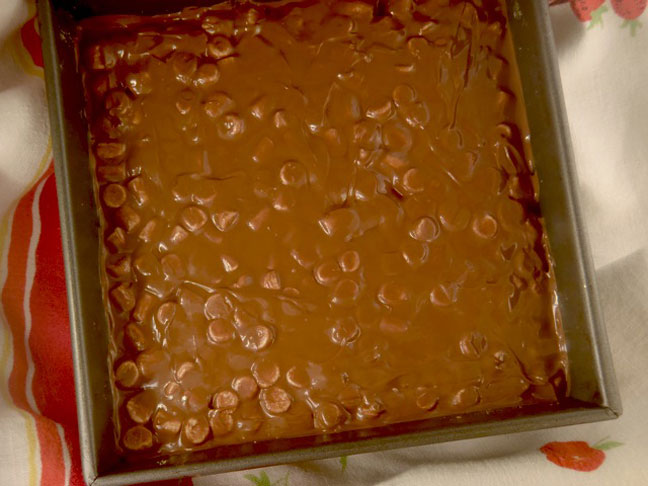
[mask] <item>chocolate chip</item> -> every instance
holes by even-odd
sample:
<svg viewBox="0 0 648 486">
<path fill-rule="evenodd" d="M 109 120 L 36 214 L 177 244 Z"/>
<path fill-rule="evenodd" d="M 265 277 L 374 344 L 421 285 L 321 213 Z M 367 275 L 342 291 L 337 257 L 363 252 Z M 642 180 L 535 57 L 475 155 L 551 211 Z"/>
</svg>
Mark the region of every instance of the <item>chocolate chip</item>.
<svg viewBox="0 0 648 486">
<path fill-rule="evenodd" d="M 449 286 L 443 284 L 439 284 L 433 288 L 430 294 L 430 301 L 435 305 L 441 307 L 445 307 L 450 305 L 456 301 L 456 290 Z"/>
<path fill-rule="evenodd" d="M 131 272 L 131 260 L 130 256 L 123 256 L 113 263 L 107 263 L 106 268 L 109 274 L 115 277 L 123 277 L 129 275 Z"/>
<path fill-rule="evenodd" d="M 123 229 L 118 227 L 114 229 L 114 231 L 106 238 L 106 242 L 113 251 L 118 252 L 124 249 L 126 245 L 126 235 Z"/>
<path fill-rule="evenodd" d="M 151 432 L 145 426 L 138 425 L 127 430 L 124 436 L 123 443 L 126 448 L 135 451 L 139 451 L 151 448 L 153 444 L 153 437 Z"/>
<path fill-rule="evenodd" d="M 262 388 L 268 388 L 277 382 L 281 374 L 279 365 L 274 361 L 268 358 L 263 358 L 256 361 L 255 362 L 252 368 L 252 373 L 258 384 Z"/>
<path fill-rule="evenodd" d="M 478 388 L 474 386 L 469 386 L 459 390 L 450 398 L 449 405 L 455 409 L 464 410 L 471 407 L 475 405 L 479 402 L 480 398 Z"/>
<path fill-rule="evenodd" d="M 100 142 L 95 147 L 95 153 L 98 158 L 107 161 L 114 161 L 124 156 L 126 152 L 126 144 L 119 142 Z"/>
<path fill-rule="evenodd" d="M 360 422 L 374 419 L 384 412 L 384 406 L 381 401 L 375 397 L 371 397 L 364 395 L 359 406 L 357 407 L 356 412 L 356 417 Z"/>
<path fill-rule="evenodd" d="M 220 137 L 225 140 L 232 140 L 241 136 L 245 130 L 245 123 L 243 119 L 237 115 L 233 114 L 226 114 L 221 117 L 217 126 L 217 132 Z"/>
<path fill-rule="evenodd" d="M 315 268 L 314 273 L 315 280 L 320 284 L 326 286 L 331 286 L 335 284 L 339 279 L 341 275 L 340 266 L 332 261 L 328 261 L 321 264 Z"/>
<path fill-rule="evenodd" d="M 294 187 L 301 187 L 307 183 L 307 173 L 305 167 L 300 163 L 296 161 L 288 161 L 283 164 L 279 172 L 279 177 L 282 184 Z"/>
<path fill-rule="evenodd" d="M 197 69 L 198 60 L 193 54 L 182 52 L 175 52 L 169 59 L 177 80 L 187 84 L 192 78 Z"/>
<path fill-rule="evenodd" d="M 232 312 L 232 308 L 225 295 L 217 292 L 208 297 L 205 303 L 204 309 L 205 315 L 209 318 L 228 318 Z"/>
<path fill-rule="evenodd" d="M 106 186 L 103 191 L 103 200 L 106 206 L 113 208 L 117 208 L 121 206 L 126 200 L 127 193 L 125 189 L 119 184 L 114 183 Z"/>
<path fill-rule="evenodd" d="M 156 318 L 159 323 L 163 326 L 168 326 L 176 315 L 176 304 L 172 302 L 165 302 L 158 307 L 156 314 Z"/>
<path fill-rule="evenodd" d="M 102 70 L 111 69 L 116 66 L 119 57 L 113 45 L 95 44 L 88 48 L 87 51 L 86 65 L 93 70 Z"/>
<path fill-rule="evenodd" d="M 181 212 L 180 219 L 183 225 L 187 230 L 191 232 L 195 232 L 202 228 L 206 223 L 208 218 L 206 212 L 202 209 L 196 206 L 191 206 L 186 208 Z"/>
<path fill-rule="evenodd" d="M 172 440 L 179 433 L 182 426 L 182 422 L 179 418 L 164 410 L 158 410 L 153 417 L 153 427 L 156 432 L 163 440 L 168 441 Z"/>
<path fill-rule="evenodd" d="M 397 334 L 406 332 L 408 330 L 409 326 L 407 321 L 401 318 L 393 316 L 384 316 L 380 321 L 379 326 L 380 330 L 384 333 L 389 334 Z"/>
<path fill-rule="evenodd" d="M 103 182 L 120 182 L 124 180 L 126 176 L 126 169 L 124 164 L 118 164 L 116 165 L 106 165 L 97 167 L 97 175 L 99 180 Z"/>
<path fill-rule="evenodd" d="M 266 227 L 270 214 L 270 208 L 264 207 L 255 215 L 248 221 L 248 227 L 254 231 L 258 231 Z"/>
<path fill-rule="evenodd" d="M 121 363 L 118 367 L 115 372 L 115 378 L 118 384 L 126 388 L 132 388 L 138 383 L 140 376 L 139 370 L 136 364 L 132 360 L 128 360 Z"/>
<path fill-rule="evenodd" d="M 150 345 L 150 341 L 139 324 L 129 323 L 125 328 L 125 334 L 127 341 L 134 349 L 138 351 L 142 351 L 146 349 Z"/>
<path fill-rule="evenodd" d="M 402 84 L 395 87 L 392 93 L 393 100 L 397 107 L 401 108 L 402 106 L 406 106 L 414 101 L 416 96 L 414 89 L 408 85 Z"/>
<path fill-rule="evenodd" d="M 150 419 L 157 406 L 157 402 L 154 393 L 150 391 L 144 391 L 130 398 L 126 406 L 129 417 L 135 422 L 139 424 L 146 424 Z"/>
<path fill-rule="evenodd" d="M 486 338 L 479 331 L 471 331 L 473 332 L 466 333 L 462 336 L 459 342 L 459 347 L 462 354 L 468 358 L 477 359 L 485 352 L 488 346 Z"/>
<path fill-rule="evenodd" d="M 139 214 L 131 207 L 127 205 L 122 205 L 117 211 L 117 220 L 121 227 L 125 229 L 127 233 L 131 232 L 141 223 L 141 218 Z"/>
<path fill-rule="evenodd" d="M 475 234 L 480 237 L 486 239 L 494 238 L 497 233 L 498 229 L 498 225 L 496 219 L 492 216 L 488 214 L 485 214 L 480 217 L 473 220 L 472 228 Z"/>
<path fill-rule="evenodd" d="M 344 420 L 344 414 L 341 408 L 335 403 L 326 402 L 321 404 L 314 409 L 314 424 L 316 428 L 323 430 L 330 430 L 340 425 Z"/>
<path fill-rule="evenodd" d="M 202 415 L 192 416 L 185 420 L 182 429 L 183 440 L 186 440 L 189 444 L 196 445 L 200 444 L 206 440 L 210 430 L 210 425 L 206 416 Z"/>
<path fill-rule="evenodd" d="M 425 242 L 431 242 L 438 238 L 440 234 L 440 227 L 434 218 L 425 216 L 417 220 L 410 231 L 410 236 L 418 241 Z"/>
<path fill-rule="evenodd" d="M 413 142 L 413 138 L 410 129 L 400 123 L 392 121 L 383 125 L 382 130 L 382 140 L 387 149 L 393 152 L 406 153 L 411 149 Z"/>
<path fill-rule="evenodd" d="M 223 255 L 221 256 L 221 260 L 223 267 L 223 269 L 228 273 L 234 272 L 237 268 L 238 270 L 239 265 L 238 261 L 233 257 L 229 255 Z"/>
<path fill-rule="evenodd" d="M 218 318 L 208 323 L 207 336 L 210 341 L 216 344 L 223 344 L 231 341 L 234 339 L 235 335 L 234 329 L 230 323 L 224 319 Z"/>
<path fill-rule="evenodd" d="M 137 355 L 136 362 L 139 368 L 140 372 L 145 378 L 152 379 L 159 373 L 163 372 L 165 370 L 167 358 L 164 352 L 160 350 L 147 350 Z"/>
<path fill-rule="evenodd" d="M 215 437 L 219 437 L 228 433 L 233 430 L 234 424 L 234 420 L 230 411 L 220 411 L 212 410 L 208 413 L 209 417 L 209 422 L 212 433 Z"/>
<path fill-rule="evenodd" d="M 347 273 L 354 272 L 359 269 L 360 263 L 360 257 L 357 251 L 353 250 L 348 250 L 340 255 L 338 258 L 338 264 L 342 271 Z"/>
<path fill-rule="evenodd" d="M 149 196 L 146 189 L 146 184 L 143 177 L 139 176 L 132 179 L 128 184 L 128 188 L 136 201 L 138 205 L 142 206 L 146 204 L 149 200 Z"/>
<path fill-rule="evenodd" d="M 331 297 L 331 303 L 340 306 L 349 306 L 354 304 L 358 298 L 361 292 L 359 284 L 354 280 L 345 278 L 338 282 L 333 290 Z"/>
<path fill-rule="evenodd" d="M 439 397 L 437 393 L 431 390 L 427 390 L 423 389 L 419 393 L 416 399 L 416 405 L 420 408 L 427 411 L 431 411 L 437 407 L 439 401 Z"/>
<path fill-rule="evenodd" d="M 152 80 L 150 74 L 147 72 L 141 72 L 137 73 L 133 73 L 129 74 L 126 78 L 126 84 L 134 95 L 139 96 L 151 93 L 152 89 Z"/>
<path fill-rule="evenodd" d="M 339 237 L 349 242 L 356 234 L 360 227 L 360 220 L 356 211 L 348 208 L 343 208 L 341 209 L 337 209 L 330 212 L 322 218 L 319 221 L 320 226 L 326 235 L 333 237 Z"/>
<path fill-rule="evenodd" d="M 241 399 L 248 400 L 254 397 L 258 390 L 258 386 L 256 381 L 250 376 L 241 376 L 234 379 L 232 383 L 232 387 L 234 391 L 238 394 Z"/>
<path fill-rule="evenodd" d="M 241 334 L 241 340 L 244 347 L 249 350 L 254 352 L 262 350 L 269 346 L 273 340 L 273 334 L 270 328 L 264 325 L 257 325 Z"/>
<path fill-rule="evenodd" d="M 375 120 L 381 123 L 383 123 L 389 119 L 394 113 L 394 109 L 393 104 L 391 100 L 384 100 L 383 102 L 377 103 L 369 107 L 366 112 L 366 116 Z"/>
<path fill-rule="evenodd" d="M 426 104 L 422 102 L 415 102 L 417 103 L 406 104 L 399 107 L 401 113 L 405 120 L 411 127 L 423 129 L 427 126 L 430 121 L 430 115 L 429 110 Z"/>
<path fill-rule="evenodd" d="M 217 92 L 212 94 L 208 97 L 206 99 L 203 106 L 205 113 L 210 117 L 215 119 L 220 117 L 233 109 L 235 105 L 232 99 L 224 93 Z"/>
<path fill-rule="evenodd" d="M 361 333 L 361 329 L 353 318 L 347 318 L 345 319 L 340 319 L 333 327 L 329 329 L 328 334 L 332 342 L 338 345 L 343 346 L 352 343 L 357 340 Z"/>
<path fill-rule="evenodd" d="M 131 312 L 136 304 L 135 290 L 131 284 L 122 283 L 111 290 L 110 295 L 114 303 L 120 311 Z"/>
<path fill-rule="evenodd" d="M 272 270 L 263 275 L 261 281 L 261 285 L 265 288 L 271 290 L 281 290 L 281 280 L 277 271 Z"/>
<path fill-rule="evenodd" d="M 151 219 L 143 226 L 138 235 L 138 239 L 144 242 L 148 243 L 152 241 L 154 237 L 154 234 L 158 224 L 158 221 L 155 219 Z"/>
<path fill-rule="evenodd" d="M 155 302 L 155 297 L 147 292 L 143 292 L 138 299 L 135 307 L 132 314 L 133 319 L 138 322 L 143 322 L 147 317 Z"/>
<path fill-rule="evenodd" d="M 188 411 L 195 413 L 206 410 L 210 402 L 210 395 L 205 389 L 189 389 L 184 396 L 184 403 Z M 188 380 L 189 376 L 188 374 L 182 386 L 189 387 L 196 386 L 202 381 L 202 377 L 199 375 L 192 375 L 196 378 L 192 380 Z"/>
<path fill-rule="evenodd" d="M 212 57 L 217 60 L 221 59 L 232 54 L 233 54 L 234 50 L 231 43 L 227 37 L 220 35 L 215 35 L 209 42 L 207 46 L 207 53 Z"/>
<path fill-rule="evenodd" d="M 306 370 L 301 367 L 293 366 L 288 371 L 286 374 L 286 381 L 292 386 L 298 388 L 305 388 L 309 387 L 311 383 L 310 378 Z"/>
<path fill-rule="evenodd" d="M 393 282 L 386 282 L 380 286 L 377 296 L 378 300 L 383 304 L 387 306 L 394 306 L 406 302 L 409 298 L 409 293 L 407 288 L 400 284 Z"/>
<path fill-rule="evenodd" d="M 237 222 L 239 217 L 239 213 L 235 211 L 220 211 L 212 215 L 212 220 L 215 226 L 221 231 L 227 231 L 233 227 Z"/>
<path fill-rule="evenodd" d="M 203 88 L 207 88 L 212 86 L 217 83 L 220 78 L 220 73 L 217 66 L 211 63 L 205 63 L 200 66 L 197 70 L 194 77 L 194 84 L 198 87 Z"/>
<path fill-rule="evenodd" d="M 229 390 L 225 390 L 217 393 L 213 396 L 212 403 L 212 407 L 217 410 L 230 410 L 232 411 L 237 408 L 239 402 L 239 398 L 235 392 Z"/>
<path fill-rule="evenodd" d="M 267 414 L 276 415 L 284 413 L 291 407 L 293 398 L 282 388 L 276 386 L 261 390 L 259 400 L 262 407 Z"/>
<path fill-rule="evenodd" d="M 165 275 L 171 279 L 177 280 L 181 280 L 185 277 L 186 273 L 183 262 L 177 254 L 170 253 L 163 256 L 160 261 L 162 270 Z"/>
<path fill-rule="evenodd" d="M 402 179 L 402 183 L 403 187 L 408 194 L 415 194 L 423 192 L 425 189 L 425 180 L 423 172 L 419 169 L 415 168 L 411 168 L 405 172 Z"/>
<path fill-rule="evenodd" d="M 427 260 L 429 255 L 428 247 L 423 243 L 412 240 L 405 240 L 401 246 L 401 253 L 404 260 L 413 268 L 417 268 L 424 264 Z"/>
</svg>

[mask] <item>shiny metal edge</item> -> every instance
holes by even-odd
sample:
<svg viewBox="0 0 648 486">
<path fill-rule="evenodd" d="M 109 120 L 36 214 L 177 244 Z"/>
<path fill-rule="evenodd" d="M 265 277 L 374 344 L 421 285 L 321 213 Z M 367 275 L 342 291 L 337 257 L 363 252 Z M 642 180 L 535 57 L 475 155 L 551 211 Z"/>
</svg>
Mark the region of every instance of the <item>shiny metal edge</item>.
<svg viewBox="0 0 648 486">
<path fill-rule="evenodd" d="M 543 57 L 542 64 L 546 84 L 551 94 L 546 98 L 549 105 L 549 114 L 553 121 L 551 128 L 562 159 L 561 167 L 566 188 L 566 194 L 571 212 L 570 220 L 575 229 L 577 249 L 580 258 L 578 263 L 584 284 L 582 295 L 585 302 L 586 318 L 590 322 L 595 350 L 593 356 L 597 363 L 602 395 L 602 404 L 607 407 L 618 417 L 622 412 L 621 399 L 614 370 L 608 337 L 601 308 L 587 228 L 582 213 L 578 185 L 578 176 L 572 146 L 568 119 L 564 99 L 554 35 L 549 12 L 549 4 L 544 1 L 523 2 L 534 9 L 534 16 L 539 25 L 539 54 Z"/>
<path fill-rule="evenodd" d="M 87 369 L 87 350 L 83 337 L 85 331 L 81 317 L 79 282 L 77 278 L 78 266 L 77 253 L 73 238 L 74 227 L 71 192 L 73 188 L 69 183 L 68 149 L 65 117 L 62 98 L 61 65 L 56 46 L 56 32 L 53 21 L 53 11 L 50 0 L 37 0 L 37 13 L 40 26 L 44 64 L 44 71 L 53 150 L 63 252 L 71 335 L 71 340 L 79 433 L 81 460 L 84 478 L 87 484 L 93 484 L 98 476 L 98 459 L 91 432 L 93 419 L 90 407 L 89 392 L 90 388 Z"/>
</svg>

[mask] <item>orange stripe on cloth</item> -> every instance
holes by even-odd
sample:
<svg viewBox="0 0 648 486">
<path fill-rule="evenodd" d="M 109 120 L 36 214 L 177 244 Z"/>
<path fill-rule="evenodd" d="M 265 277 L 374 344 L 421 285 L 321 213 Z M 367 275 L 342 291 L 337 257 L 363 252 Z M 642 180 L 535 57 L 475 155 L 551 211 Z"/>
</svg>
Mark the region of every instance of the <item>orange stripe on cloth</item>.
<svg viewBox="0 0 648 486">
<path fill-rule="evenodd" d="M 0 330 L 2 334 L 2 346 L 0 350 L 0 378 L 2 382 L 0 386 L 0 399 L 9 406 L 13 400 L 8 390 L 10 360 L 13 365 L 13 348 L 11 342 L 12 333 L 2 302 L 0 293 Z M 40 462 L 37 458 L 40 448 L 37 438 L 36 424 L 34 418 L 23 409 L 16 407 L 17 412 L 24 419 L 25 429 L 25 437 L 27 444 L 27 454 L 28 482 L 29 486 L 36 486 L 40 474 L 41 466 Z M 2 217 L 2 221 L 0 225 L 0 277 L 0 291 L 5 286 L 8 275 L 8 270 L 10 238 L 16 209 L 19 203 L 25 196 L 24 194 Z M 34 179 L 27 187 L 31 188 L 42 176 L 51 161 L 51 138 L 49 138 L 47 148 L 36 169 Z"/>
<path fill-rule="evenodd" d="M 36 188 L 44 179 L 45 174 L 38 182 L 19 202 L 15 210 L 10 236 L 10 242 L 7 265 L 7 276 L 4 288 L 2 290 L 1 299 L 5 315 L 12 333 L 12 337 L 14 353 L 13 367 L 9 378 L 9 388 L 10 394 L 15 404 L 24 410 L 32 411 L 28 401 L 25 387 L 27 371 L 26 353 L 24 344 L 25 320 L 23 304 L 25 289 L 27 259 L 29 244 L 33 229 L 31 209 Z"/>
<path fill-rule="evenodd" d="M 9 392 L 15 404 L 32 415 L 35 423 L 40 455 L 41 484 L 56 486 L 64 484 L 66 472 L 64 466 L 62 445 L 55 423 L 39 414 L 33 395 L 30 376 L 33 371 L 33 364 L 28 343 L 32 322 L 29 304 L 31 295 L 31 287 L 35 277 L 35 256 L 40 234 L 40 217 L 38 209 L 45 182 L 52 173 L 51 166 L 34 187 L 19 202 L 14 213 L 7 265 L 7 275 L 2 294 L 2 305 L 12 336 L 14 353 L 13 366 L 9 380 Z"/>
<path fill-rule="evenodd" d="M 35 264 L 36 272 L 31 291 L 30 305 L 32 321 L 32 331 L 28 340 L 34 364 L 33 393 L 37 406 L 44 416 L 63 426 L 63 459 L 67 458 L 64 473 L 75 484 L 82 484 L 79 448 L 70 333 L 59 218 L 55 179 L 52 174 L 45 181 L 38 208 L 40 214 L 41 236 L 35 252 Z M 45 485 L 62 483 L 46 480 L 44 469 L 41 484 Z"/>
</svg>

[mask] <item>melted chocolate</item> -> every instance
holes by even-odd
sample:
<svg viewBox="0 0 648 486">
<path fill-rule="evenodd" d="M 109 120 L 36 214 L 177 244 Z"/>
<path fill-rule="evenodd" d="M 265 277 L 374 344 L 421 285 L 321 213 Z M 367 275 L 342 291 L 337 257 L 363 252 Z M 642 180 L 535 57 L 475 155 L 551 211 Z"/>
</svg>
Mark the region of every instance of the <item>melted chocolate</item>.
<svg viewBox="0 0 648 486">
<path fill-rule="evenodd" d="M 555 401 L 566 377 L 566 355 L 555 307 L 555 289 L 540 212 L 521 93 L 503 6 L 498 2 L 412 1 L 398 0 L 369 5 L 360 1 L 325 0 L 294 3 L 223 5 L 169 16 L 94 18 L 81 25 L 79 50 L 86 95 L 97 196 L 100 201 L 105 296 L 112 336 L 110 361 L 114 372 L 119 441 L 126 449 L 170 452 L 229 443 L 324 433 L 451 414 Z"/>
</svg>

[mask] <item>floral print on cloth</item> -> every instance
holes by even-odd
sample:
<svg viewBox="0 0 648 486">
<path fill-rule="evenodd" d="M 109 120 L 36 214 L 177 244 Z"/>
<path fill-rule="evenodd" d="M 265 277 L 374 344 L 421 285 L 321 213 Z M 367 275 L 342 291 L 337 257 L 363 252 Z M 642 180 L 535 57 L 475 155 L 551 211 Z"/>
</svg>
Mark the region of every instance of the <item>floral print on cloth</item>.
<svg viewBox="0 0 648 486">
<path fill-rule="evenodd" d="M 648 4 L 648 0 L 608 0 L 613 12 L 622 19 L 621 28 L 626 28 L 630 31 L 630 35 L 634 37 L 637 30 L 643 26 L 639 18 L 645 11 Z M 599 26 L 603 27 L 603 15 L 610 11 L 607 0 L 570 0 L 570 2 L 573 12 L 580 21 L 589 23 L 588 28 Z"/>
</svg>

